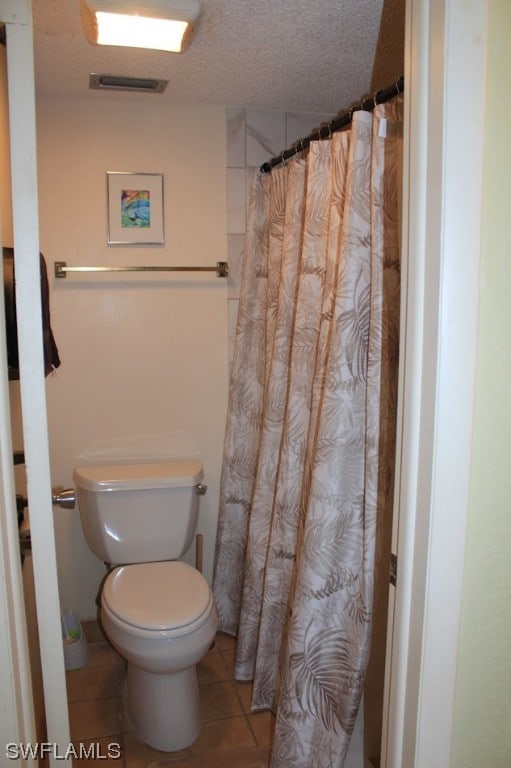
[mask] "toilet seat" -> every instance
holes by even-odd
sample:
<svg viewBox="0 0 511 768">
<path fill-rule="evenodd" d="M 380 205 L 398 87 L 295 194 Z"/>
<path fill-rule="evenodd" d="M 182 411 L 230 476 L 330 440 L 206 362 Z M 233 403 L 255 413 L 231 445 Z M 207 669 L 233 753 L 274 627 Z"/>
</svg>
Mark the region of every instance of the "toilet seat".
<svg viewBox="0 0 511 768">
<path fill-rule="evenodd" d="M 167 561 L 150 563 L 132 564 L 115 568 L 105 580 L 102 596 L 103 606 L 120 621 L 138 630 L 164 632 L 167 636 L 177 631 L 187 633 L 202 623 L 202 617 L 211 609 L 212 595 L 208 583 L 198 571 L 186 563 L 179 561 Z"/>
</svg>

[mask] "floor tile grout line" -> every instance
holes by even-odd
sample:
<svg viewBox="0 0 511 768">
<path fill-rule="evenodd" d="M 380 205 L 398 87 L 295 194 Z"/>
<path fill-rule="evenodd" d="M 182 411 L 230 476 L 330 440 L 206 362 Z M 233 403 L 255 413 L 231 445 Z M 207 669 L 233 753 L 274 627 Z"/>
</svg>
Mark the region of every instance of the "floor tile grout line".
<svg viewBox="0 0 511 768">
<path fill-rule="evenodd" d="M 217 646 L 213 648 L 211 652 L 218 653 L 226 676 L 219 679 L 213 679 L 200 683 L 200 687 L 222 683 L 227 683 L 234 688 L 235 698 L 241 712 L 229 714 L 207 719 L 203 717 L 203 724 L 210 722 L 227 721 L 237 717 L 243 717 L 247 730 L 247 735 L 250 734 L 252 745 L 244 747 L 244 749 L 251 750 L 266 748 L 270 750 L 272 745 L 260 744 L 256 735 L 256 731 L 251 722 L 249 715 L 252 714 L 250 709 L 246 709 L 244 704 L 247 700 L 246 696 L 242 698 L 240 683 L 250 683 L 250 681 L 236 681 L 233 672 L 233 654 L 236 648 L 232 645 L 222 649 Z M 120 743 L 122 752 L 122 762 L 117 763 L 124 768 L 127 768 L 131 764 L 127 739 L 132 732 L 128 728 L 125 718 L 125 702 L 124 697 L 120 691 L 118 695 L 104 696 L 100 695 L 90 699 L 86 698 L 75 702 L 69 702 L 75 704 L 114 700 L 118 700 L 118 725 L 119 733 L 113 734 L 107 734 L 101 737 L 110 739 Z M 102 664 L 93 670 L 96 674 L 103 667 L 118 666 L 118 661 L 113 655 L 109 657 L 110 664 Z M 242 749 L 239 745 L 235 744 L 229 749 Z M 193 756 L 202 756 L 192 752 Z M 214 748 L 211 754 L 214 755 Z"/>
<path fill-rule="evenodd" d="M 250 722 L 250 720 L 247 714 L 245 713 L 244 712 L 247 724 L 253 737 L 255 746 L 260 746 L 258 743 L 255 732 Z"/>
</svg>

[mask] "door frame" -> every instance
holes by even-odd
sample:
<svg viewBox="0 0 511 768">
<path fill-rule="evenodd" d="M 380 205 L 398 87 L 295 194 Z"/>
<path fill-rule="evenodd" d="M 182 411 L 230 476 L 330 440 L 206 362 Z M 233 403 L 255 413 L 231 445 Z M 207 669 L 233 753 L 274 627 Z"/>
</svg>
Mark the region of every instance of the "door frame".
<svg viewBox="0 0 511 768">
<path fill-rule="evenodd" d="M 398 412 L 398 437 L 393 552 L 398 554 L 397 585 L 390 598 L 381 768 L 442 768 L 449 767 L 456 692 L 456 674 L 463 588 L 464 557 L 469 500 L 476 357 L 482 195 L 487 3 L 458 0 L 408 0 L 406 13 L 403 271 L 400 389 Z"/>
<path fill-rule="evenodd" d="M 401 382 L 398 433 L 397 520 L 393 542 L 399 557 L 389 656 L 383 764 L 388 768 L 444 768 L 449 765 L 455 691 L 455 678 L 463 577 L 463 563 L 469 490 L 472 414 L 473 410 L 480 232 L 486 11 L 484 3 L 459 0 L 407 0 L 406 47 L 404 250 L 409 260 L 403 276 L 404 289 Z M 43 643 L 41 647 L 49 741 L 67 744 L 69 736 L 63 655 L 61 646 L 43 369 L 40 347 L 40 315 L 33 309 L 39 300 L 36 258 L 38 251 L 36 154 L 30 0 L 0 0 L 0 18 L 9 23 L 8 35 L 17 39 L 17 55 L 9 59 L 11 81 L 10 98 L 13 164 L 22 157 L 13 180 L 13 205 L 15 220 L 15 246 L 25 265 L 21 297 L 33 310 L 29 313 L 20 305 L 20 364 L 25 373 L 23 409 L 26 422 L 25 449 L 28 453 L 29 498 L 39 520 L 32 532 L 38 615 Z M 7 560 L 0 558 L 1 576 L 12 600 L 18 590 Z M 6 621 L 11 648 L 15 648 L 24 626 L 7 612 Z M 0 672 L 17 672 L 15 657 L 1 652 Z M 10 697 L 15 711 L 21 711 L 26 688 L 19 685 Z M 471 110 L 460 134 L 456 131 L 468 104 Z M 2 450 L 2 471 L 7 471 L 7 458 Z M 5 387 L 0 390 L 2 406 L 6 404 Z M 29 734 L 31 716 L 25 718 Z"/>
<path fill-rule="evenodd" d="M 31 0 L 0 0 L 0 19 L 6 26 L 12 197 L 14 247 L 16 254 L 16 296 L 21 399 L 23 422 L 23 434 L 37 613 L 48 743 L 53 745 L 48 757 L 51 768 L 57 768 L 69 747 L 70 739 L 54 533 L 46 407 L 39 257 L 39 233 L 32 11 Z M 10 556 L 1 562 L 0 578 L 8 591 L 6 605 L 0 605 L 0 622 L 4 619 L 9 637 L 9 647 L 19 652 L 21 658 L 0 654 L 0 672 L 10 669 L 16 683 L 9 688 L 9 706 L 20 715 L 9 742 L 35 742 L 32 706 L 33 697 L 27 670 L 27 631 L 24 614 L 10 610 L 4 618 L 3 613 L 9 602 L 24 607 L 23 595 L 20 591 L 19 544 L 12 532 L 4 537 L 13 502 L 11 489 L 10 498 L 0 511 L 3 517 L 0 529 L 2 544 Z M 1 451 L 2 475 L 12 477 L 12 457 Z M 1 395 L 2 411 L 10 413 L 9 390 L 4 385 Z M 3 375 L 5 382 L 7 365 L 5 356 Z M 10 417 L 2 431 L 9 429 Z M 18 567 L 12 562 L 16 555 Z M 20 679 L 20 667 L 25 677 Z"/>
</svg>

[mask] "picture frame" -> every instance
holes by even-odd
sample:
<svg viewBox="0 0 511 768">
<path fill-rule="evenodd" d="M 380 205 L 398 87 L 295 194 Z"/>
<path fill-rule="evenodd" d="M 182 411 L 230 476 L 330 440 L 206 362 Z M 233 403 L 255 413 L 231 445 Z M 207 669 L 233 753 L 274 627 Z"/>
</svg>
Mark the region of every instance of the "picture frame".
<svg viewBox="0 0 511 768">
<path fill-rule="evenodd" d="M 163 174 L 157 173 L 125 172 L 107 172 L 107 219 L 108 223 L 107 244 L 114 246 L 124 245 L 131 246 L 164 245 L 163 184 Z"/>
</svg>

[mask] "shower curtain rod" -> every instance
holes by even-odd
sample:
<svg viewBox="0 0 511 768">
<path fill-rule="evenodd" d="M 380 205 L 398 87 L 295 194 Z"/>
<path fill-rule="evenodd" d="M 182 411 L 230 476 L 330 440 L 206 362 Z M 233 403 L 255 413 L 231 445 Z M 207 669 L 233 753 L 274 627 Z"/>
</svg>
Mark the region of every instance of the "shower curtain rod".
<svg viewBox="0 0 511 768">
<path fill-rule="evenodd" d="M 371 111 L 379 104 L 384 103 L 404 91 L 404 76 L 400 76 L 394 84 L 384 89 L 378 91 L 375 95 L 362 100 L 360 104 L 352 107 L 345 113 L 335 118 L 328 123 L 322 125 L 307 136 L 302 139 L 297 140 L 290 148 L 284 151 L 278 156 L 272 158 L 259 167 L 261 173 L 269 173 L 275 167 L 283 163 L 298 153 L 308 148 L 311 141 L 316 140 L 330 138 L 331 134 L 336 132 L 347 126 L 351 123 L 353 113 L 360 110 Z"/>
</svg>

